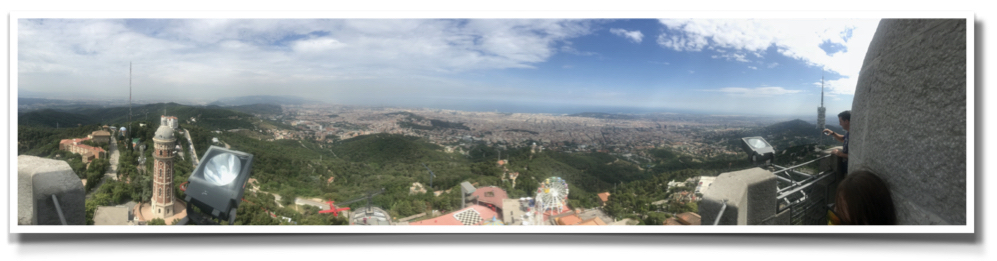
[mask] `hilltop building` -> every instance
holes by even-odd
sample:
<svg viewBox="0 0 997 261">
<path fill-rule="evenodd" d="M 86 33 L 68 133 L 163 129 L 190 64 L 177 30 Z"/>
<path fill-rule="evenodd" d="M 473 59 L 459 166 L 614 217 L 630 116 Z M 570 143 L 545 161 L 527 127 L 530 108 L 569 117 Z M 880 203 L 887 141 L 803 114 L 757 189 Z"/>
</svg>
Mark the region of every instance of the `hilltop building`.
<svg viewBox="0 0 997 261">
<path fill-rule="evenodd" d="M 173 116 L 169 116 L 163 115 L 161 117 L 161 126 L 168 126 L 173 129 L 177 129 L 178 127 L 178 122 L 177 117 Z"/>
<path fill-rule="evenodd" d="M 506 191 L 498 187 L 492 186 L 484 187 L 478 188 L 471 194 L 471 198 L 479 205 L 487 207 L 496 212 L 502 213 L 503 205 L 503 200 L 508 198 Z"/>
<path fill-rule="evenodd" d="M 595 210 L 584 210 L 580 208 L 571 211 L 560 215 L 553 216 L 554 223 L 558 225 L 608 225 L 600 216 L 604 216 L 601 211 Z"/>
<path fill-rule="evenodd" d="M 663 222 L 663 225 L 701 225 L 701 217 L 699 214 L 691 212 L 686 212 L 678 214 L 674 217 L 670 218 Z"/>
<path fill-rule="evenodd" d="M 498 213 L 486 207 L 479 205 L 474 205 L 434 218 L 409 223 L 409 225 L 484 225 L 488 221 L 492 221 L 497 219 Z"/>
<path fill-rule="evenodd" d="M 716 177 L 714 176 L 701 176 L 700 178 L 699 176 L 699 181 L 697 186 L 694 193 L 701 194 L 705 193 L 716 179 Z"/>
<path fill-rule="evenodd" d="M 101 144 L 99 143 L 103 143 L 105 144 L 110 142 L 110 136 L 111 136 L 110 132 L 103 130 L 93 131 L 88 137 L 96 143 Z"/>
<path fill-rule="evenodd" d="M 599 193 L 597 194 L 599 198 L 601 206 L 605 206 L 605 205 L 608 201 L 610 194 L 609 192 L 602 192 L 604 193 Z"/>
<path fill-rule="evenodd" d="M 60 141 L 59 149 L 68 151 L 74 153 L 80 154 L 84 163 L 88 163 L 93 160 L 98 159 L 106 152 L 103 148 L 95 147 L 87 145 L 82 144 L 83 141 L 92 140 L 88 137 L 86 138 L 68 139 L 64 139 Z"/>
</svg>

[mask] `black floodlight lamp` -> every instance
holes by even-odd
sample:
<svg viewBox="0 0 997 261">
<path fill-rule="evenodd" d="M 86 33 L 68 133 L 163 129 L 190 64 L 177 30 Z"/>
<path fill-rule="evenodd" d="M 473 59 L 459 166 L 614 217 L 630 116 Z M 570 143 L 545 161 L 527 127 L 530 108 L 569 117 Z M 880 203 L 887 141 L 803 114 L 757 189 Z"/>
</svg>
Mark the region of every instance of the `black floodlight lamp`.
<svg viewBox="0 0 997 261">
<path fill-rule="evenodd" d="M 186 190 L 186 201 L 189 202 L 187 212 L 193 222 L 200 223 L 205 220 L 190 215 L 196 215 L 190 208 L 191 204 L 198 207 L 202 212 L 220 220 L 228 220 L 230 224 L 234 223 L 237 208 L 243 196 L 244 186 L 250 177 L 252 166 L 253 155 L 248 153 L 223 148 L 215 146 L 210 146 L 200 163 L 189 177 L 189 184 Z"/>
<path fill-rule="evenodd" d="M 742 140 L 742 149 L 749 155 L 749 159 L 754 163 L 764 162 L 769 161 L 774 159 L 774 148 L 766 141 L 761 137 L 743 137 Z"/>
</svg>

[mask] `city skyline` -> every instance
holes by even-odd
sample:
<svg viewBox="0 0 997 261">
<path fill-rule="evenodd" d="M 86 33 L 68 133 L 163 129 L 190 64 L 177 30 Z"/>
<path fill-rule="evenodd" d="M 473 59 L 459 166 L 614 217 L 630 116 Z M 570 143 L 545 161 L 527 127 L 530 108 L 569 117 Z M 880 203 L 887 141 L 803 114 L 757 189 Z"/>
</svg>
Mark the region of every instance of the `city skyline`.
<svg viewBox="0 0 997 261">
<path fill-rule="evenodd" d="M 179 99 L 195 97 L 205 99 L 252 95 L 294 95 L 327 102 L 360 105 L 418 107 L 486 111 L 509 111 L 529 107 L 539 113 L 566 107 L 587 112 L 599 108 L 627 108 L 631 111 L 676 111 L 768 115 L 809 115 L 819 103 L 821 70 L 826 73 L 827 109 L 832 112 L 850 109 L 859 68 L 879 19 L 740 19 L 717 20 L 599 19 L 578 20 L 534 19 L 405 20 L 393 19 L 228 19 L 18 19 L 18 92 L 34 94 L 99 95 L 115 99 L 127 90 L 127 63 L 134 62 L 135 99 L 156 96 Z"/>
</svg>

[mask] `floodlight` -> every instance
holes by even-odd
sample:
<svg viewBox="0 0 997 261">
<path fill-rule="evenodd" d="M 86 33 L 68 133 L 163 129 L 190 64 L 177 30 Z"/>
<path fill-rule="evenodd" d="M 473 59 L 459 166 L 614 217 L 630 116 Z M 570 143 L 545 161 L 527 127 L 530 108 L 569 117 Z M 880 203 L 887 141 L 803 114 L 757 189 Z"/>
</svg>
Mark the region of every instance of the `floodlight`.
<svg viewBox="0 0 997 261">
<path fill-rule="evenodd" d="M 772 160 L 774 157 L 774 148 L 766 141 L 761 137 L 746 137 L 742 138 L 742 147 L 744 151 L 748 154 L 751 161 L 755 163 L 762 162 L 768 160 Z"/>
<path fill-rule="evenodd" d="M 197 207 L 205 213 L 210 213 L 211 216 L 220 220 L 229 220 L 230 224 L 234 223 L 237 208 L 242 198 L 244 191 L 244 185 L 250 177 L 253 154 L 237 151 L 211 145 L 205 153 L 201 164 L 196 167 L 189 179 L 189 184 L 186 190 L 186 201 L 188 201 L 188 216 L 195 215 L 191 209 L 191 204 Z M 199 222 L 197 218 L 191 218 L 194 222 Z"/>
</svg>

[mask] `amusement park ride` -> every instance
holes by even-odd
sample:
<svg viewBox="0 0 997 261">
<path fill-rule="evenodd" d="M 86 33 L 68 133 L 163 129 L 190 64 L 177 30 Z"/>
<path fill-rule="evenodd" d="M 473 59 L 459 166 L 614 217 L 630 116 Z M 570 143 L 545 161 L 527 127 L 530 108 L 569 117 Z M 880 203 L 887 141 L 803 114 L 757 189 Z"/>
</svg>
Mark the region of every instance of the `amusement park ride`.
<svg viewBox="0 0 997 261">
<path fill-rule="evenodd" d="M 559 177 L 550 177 L 541 182 L 537 190 L 535 198 L 521 198 L 521 203 L 526 203 L 529 208 L 523 217 L 523 225 L 545 225 L 545 216 L 550 216 L 558 214 L 564 211 L 569 193 L 568 185 L 564 180 Z"/>
</svg>

